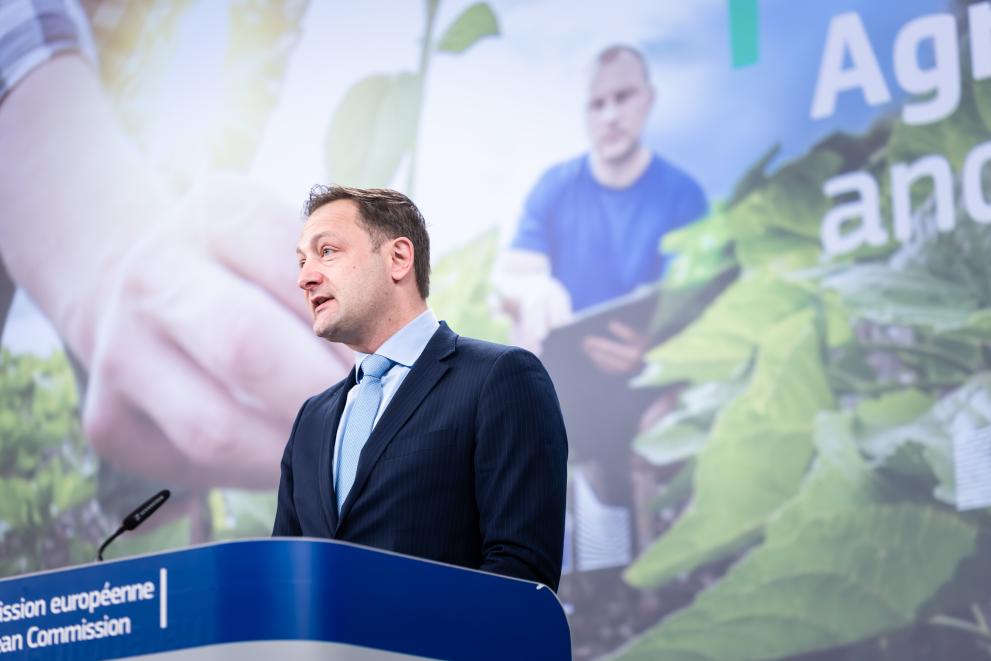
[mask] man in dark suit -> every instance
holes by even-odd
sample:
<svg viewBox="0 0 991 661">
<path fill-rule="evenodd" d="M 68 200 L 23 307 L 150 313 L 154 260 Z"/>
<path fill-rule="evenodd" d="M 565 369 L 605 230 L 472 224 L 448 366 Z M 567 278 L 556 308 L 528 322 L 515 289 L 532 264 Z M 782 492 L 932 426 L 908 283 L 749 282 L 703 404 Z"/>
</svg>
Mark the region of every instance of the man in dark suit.
<svg viewBox="0 0 991 661">
<path fill-rule="evenodd" d="M 307 218 L 297 250 L 300 268 L 298 281 L 312 310 L 316 335 L 345 344 L 356 353 L 355 368 L 346 379 L 306 401 L 299 411 L 283 456 L 274 535 L 326 537 L 540 582 L 556 589 L 560 578 L 565 505 L 567 442 L 558 401 L 549 377 L 537 358 L 527 351 L 458 336 L 426 306 L 429 284 L 429 240 L 422 215 L 408 198 L 395 191 L 316 186 L 306 207 Z"/>
</svg>

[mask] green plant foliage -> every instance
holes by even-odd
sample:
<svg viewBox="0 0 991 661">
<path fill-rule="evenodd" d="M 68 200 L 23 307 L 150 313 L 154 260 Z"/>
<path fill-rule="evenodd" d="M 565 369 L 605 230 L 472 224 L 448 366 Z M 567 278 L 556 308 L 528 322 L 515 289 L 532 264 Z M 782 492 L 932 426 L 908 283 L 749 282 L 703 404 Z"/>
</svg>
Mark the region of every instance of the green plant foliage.
<svg viewBox="0 0 991 661">
<path fill-rule="evenodd" d="M 821 192 L 821 182 L 840 171 L 843 159 L 840 155 L 828 150 L 820 150 L 782 167 L 769 178 L 764 185 L 742 200 L 730 210 L 730 223 L 736 235 L 736 251 L 741 264 L 748 268 L 773 268 L 777 270 L 792 270 L 817 263 L 820 254 L 819 235 L 819 221 L 832 204 Z"/>
<path fill-rule="evenodd" d="M 932 397 L 914 388 L 905 389 L 886 393 L 879 397 L 859 402 L 855 410 L 856 434 L 861 437 L 884 433 L 909 422 L 930 409 L 934 401 Z"/>
<path fill-rule="evenodd" d="M 15 355 L 4 349 L 0 354 L 0 506 L 0 576 L 60 566 L 89 559 L 95 555 L 95 536 L 100 533 L 98 514 L 92 506 L 97 462 L 82 437 L 77 410 L 77 400 L 72 372 L 63 354 L 57 352 L 46 358 L 29 355 Z"/>
<path fill-rule="evenodd" d="M 848 345 L 854 338 L 851 327 L 851 316 L 848 310 L 839 297 L 829 292 L 820 293 L 818 304 L 824 321 L 826 333 L 826 344 L 830 349 Z"/>
<path fill-rule="evenodd" d="M 883 217 L 890 221 L 890 166 L 930 154 L 945 154 L 955 169 L 991 128 L 991 84 L 981 81 L 965 92 L 960 108 L 948 119 L 926 127 L 907 127 L 896 116 L 876 122 L 864 136 L 831 135 L 800 158 L 767 175 L 768 154 L 745 177 L 718 227 L 731 231 L 731 242 L 722 249 L 738 258 L 742 273 L 696 321 L 649 352 L 647 368 L 633 385 L 649 387 L 689 380 L 695 393 L 739 377 L 746 389 L 718 411 L 708 429 L 708 411 L 681 406 L 635 441 L 635 449 L 658 463 L 693 455 L 693 500 L 682 516 L 629 568 L 626 579 L 635 586 L 651 588 L 763 538 L 691 605 L 671 615 L 620 651 L 623 657 L 679 659 L 757 659 L 789 657 L 817 650 L 877 651 L 919 629 L 933 613 L 961 613 L 986 595 L 991 518 L 987 509 L 961 515 L 947 506 L 957 502 L 953 460 L 954 442 L 991 424 L 991 226 L 972 221 L 958 205 L 955 229 L 937 232 L 927 186 L 912 187 L 915 232 L 910 242 L 866 249 L 823 264 L 818 244 L 819 225 L 830 203 L 821 193 L 822 182 L 840 172 L 867 170 L 879 181 Z M 678 252 L 704 255 L 701 231 L 678 236 Z M 830 411 L 838 401 L 844 412 Z"/>
<path fill-rule="evenodd" d="M 755 191 L 765 186 L 768 181 L 768 170 L 771 164 L 779 155 L 781 148 L 780 142 L 772 146 L 750 166 L 739 179 L 730 196 L 728 206 L 732 207 Z"/>
<path fill-rule="evenodd" d="M 258 492 L 230 489 L 215 489 L 210 494 L 208 500 L 212 523 L 214 538 L 220 540 L 267 536 L 271 534 L 276 511 L 277 499 L 277 491 L 266 491 Z"/>
<path fill-rule="evenodd" d="M 771 228 L 756 234 L 740 237 L 735 245 L 736 254 L 741 265 L 747 268 L 765 268 L 784 273 L 817 263 L 821 252 L 817 241 Z"/>
<path fill-rule="evenodd" d="M 831 206 L 830 200 L 821 193 L 822 182 L 840 171 L 843 160 L 842 156 L 830 150 L 812 151 L 805 157 L 783 166 L 769 178 L 766 184 L 738 203 L 731 211 L 731 220 L 738 237 L 758 236 L 772 229 L 810 240 L 818 247 L 820 230 L 819 220 Z"/>
<path fill-rule="evenodd" d="M 404 159 L 408 159 L 406 194 L 413 195 L 418 157 L 419 127 L 424 95 L 424 89 L 434 48 L 432 37 L 440 0 L 427 0 L 424 32 L 422 36 L 419 60 L 415 71 L 372 75 L 361 80 L 349 89 L 333 114 L 326 133 L 326 165 L 332 180 L 339 184 L 363 187 L 384 187 L 390 184 Z M 450 26 L 436 46 L 436 52 L 460 54 L 483 38 L 500 34 L 498 22 L 490 7 L 483 1 L 467 8 Z"/>
<path fill-rule="evenodd" d="M 865 455 L 873 459 L 877 465 L 913 481 L 916 485 L 931 490 L 934 498 L 950 504 L 956 503 L 955 484 L 952 453 L 955 434 L 966 434 L 976 429 L 991 426 L 991 372 L 983 372 L 972 377 L 958 388 L 936 401 L 910 390 L 892 394 L 882 400 L 884 415 L 879 421 L 876 411 L 865 412 L 865 402 L 858 407 L 856 420 L 860 423 L 857 441 Z"/>
<path fill-rule="evenodd" d="M 447 52 L 457 54 L 463 53 L 482 39 L 489 36 L 496 36 L 500 34 L 498 22 L 494 13 L 487 3 L 478 2 L 465 9 L 448 28 L 435 47 L 438 52 Z"/>
<path fill-rule="evenodd" d="M 509 327 L 508 322 L 494 317 L 489 308 L 488 301 L 493 292 L 490 282 L 490 275 L 498 249 L 498 230 L 494 228 L 446 255 L 432 268 L 430 304 L 432 309 L 458 333 L 497 342 L 507 342 Z"/>
<path fill-rule="evenodd" d="M 975 136 L 986 136 L 991 125 L 986 125 L 982 115 L 989 112 L 987 83 L 975 83 L 980 96 L 975 98 L 975 89 L 968 85 L 962 85 L 960 103 L 953 113 L 939 122 L 922 125 L 911 125 L 900 122 L 895 124 L 887 150 L 888 163 L 909 163 L 920 157 L 931 154 L 939 154 L 947 158 L 954 171 L 960 171 L 966 154 L 976 145 Z M 985 104 L 982 109 L 977 102 Z"/>
<path fill-rule="evenodd" d="M 896 270 L 884 264 L 864 263 L 843 268 L 823 278 L 822 285 L 827 289 L 837 292 L 854 315 L 881 324 L 893 324 L 924 327 L 936 332 L 961 329 L 967 326 L 977 308 L 977 296 L 953 282 L 916 269 Z"/>
<path fill-rule="evenodd" d="M 651 511 L 660 511 L 666 508 L 675 506 L 688 500 L 691 494 L 692 482 L 694 471 L 694 458 L 685 461 L 672 479 L 665 484 L 663 490 L 654 498 L 650 502 L 648 506 Z"/>
<path fill-rule="evenodd" d="M 328 129 L 326 146 L 327 166 L 333 180 L 338 184 L 361 187 L 380 187 L 388 185 L 395 174 L 404 156 L 408 155 L 413 146 L 419 113 L 421 90 L 420 76 L 404 72 L 390 75 L 378 74 L 367 77 L 355 84 L 347 93 L 333 115 Z"/>
<path fill-rule="evenodd" d="M 928 414 L 934 402 L 933 398 L 918 390 L 910 388 L 887 393 L 878 398 L 861 401 L 854 410 L 853 433 L 861 452 L 877 467 L 905 478 L 905 482 L 934 492 L 937 497 L 946 502 L 953 503 L 952 468 L 950 461 L 950 441 L 940 423 Z M 941 485 L 935 476 L 937 471 L 950 482 Z"/>
<path fill-rule="evenodd" d="M 802 288 L 767 274 L 753 274 L 734 283 L 709 307 L 696 322 L 670 340 L 647 353 L 645 370 L 633 383 L 638 386 L 658 386 L 685 380 L 697 383 L 728 380 L 746 366 L 752 358 L 756 347 L 770 327 L 794 311 L 809 304 L 811 298 Z"/>
<path fill-rule="evenodd" d="M 818 416 L 815 427 L 818 460 L 796 497 L 769 521 L 765 543 L 732 568 L 718 584 L 700 595 L 692 605 L 677 613 L 624 648 L 618 656 L 624 659 L 706 660 L 723 661 L 776 658 L 850 643 L 904 627 L 919 618 L 921 608 L 952 576 L 961 562 L 975 551 L 977 530 L 958 515 L 935 507 L 898 502 L 893 489 L 860 458 L 853 443 L 850 414 L 826 412 Z"/>
<path fill-rule="evenodd" d="M 736 398 L 718 415 L 709 440 L 697 458 L 693 501 L 688 511 L 626 571 L 626 580 L 637 587 L 658 586 L 676 575 L 716 559 L 761 535 L 765 518 L 795 494 L 812 455 L 812 420 L 818 411 L 833 407 L 832 396 L 820 358 L 820 339 L 812 311 L 794 313 L 770 327 L 762 339 L 752 380 L 745 393 Z"/>
<path fill-rule="evenodd" d="M 697 454 L 704 445 L 716 414 L 732 400 L 743 391 L 745 385 L 741 378 L 727 382 L 712 382 L 691 388 L 680 394 L 678 406 L 674 411 L 664 416 L 655 424 L 634 439 L 633 450 L 655 465 L 660 466 L 684 460 Z"/>
<path fill-rule="evenodd" d="M 974 104 L 986 130 L 991 130 L 991 81 L 987 80 L 981 81 L 973 81 L 971 88 L 971 92 Z"/>
<path fill-rule="evenodd" d="M 662 252 L 676 255 L 664 277 L 664 286 L 668 289 L 691 288 L 710 281 L 738 264 L 732 249 L 733 234 L 729 225 L 729 220 L 723 208 L 717 206 L 707 217 L 665 235 L 662 240 Z"/>
<path fill-rule="evenodd" d="M 749 269 L 771 269 L 778 272 L 787 272 L 817 264 L 821 258 L 820 237 L 821 219 L 834 202 L 823 194 L 822 185 L 827 179 L 840 173 L 863 168 L 875 173 L 881 168 L 875 156 L 889 138 L 891 129 L 889 121 L 880 120 L 864 136 L 852 136 L 842 133 L 833 134 L 816 145 L 806 155 L 784 165 L 769 175 L 765 172 L 778 151 L 773 148 L 760 158 L 741 179 L 736 188 L 727 215 L 735 237 L 734 249 L 740 264 Z M 863 249 L 863 254 L 882 254 L 890 251 L 891 247 Z"/>
</svg>

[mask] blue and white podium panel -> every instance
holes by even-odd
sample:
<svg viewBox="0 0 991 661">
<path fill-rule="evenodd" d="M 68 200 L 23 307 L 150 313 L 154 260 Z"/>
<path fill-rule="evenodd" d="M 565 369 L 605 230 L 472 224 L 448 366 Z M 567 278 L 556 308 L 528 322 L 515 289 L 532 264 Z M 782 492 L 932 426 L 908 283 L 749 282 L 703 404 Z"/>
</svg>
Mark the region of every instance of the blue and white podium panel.
<svg viewBox="0 0 991 661">
<path fill-rule="evenodd" d="M 542 585 L 337 542 L 305 539 L 264 539 L 222 543 L 32 575 L 0 581 L 0 659 L 87 659 L 132 658 L 161 660 L 252 659 L 344 659 L 353 660 L 429 658 L 438 659 L 571 659 L 570 633 L 564 611 L 552 590 Z"/>
</svg>

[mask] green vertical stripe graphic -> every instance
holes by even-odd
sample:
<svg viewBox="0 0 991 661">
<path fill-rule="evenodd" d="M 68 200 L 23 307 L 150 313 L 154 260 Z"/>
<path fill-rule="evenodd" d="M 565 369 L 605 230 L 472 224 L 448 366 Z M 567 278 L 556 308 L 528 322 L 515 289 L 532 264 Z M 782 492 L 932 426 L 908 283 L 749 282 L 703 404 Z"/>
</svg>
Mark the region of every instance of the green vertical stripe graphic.
<svg viewBox="0 0 991 661">
<path fill-rule="evenodd" d="M 758 40 L 758 0 L 728 0 L 732 64 L 734 68 L 745 67 L 756 63 L 759 57 Z"/>
</svg>

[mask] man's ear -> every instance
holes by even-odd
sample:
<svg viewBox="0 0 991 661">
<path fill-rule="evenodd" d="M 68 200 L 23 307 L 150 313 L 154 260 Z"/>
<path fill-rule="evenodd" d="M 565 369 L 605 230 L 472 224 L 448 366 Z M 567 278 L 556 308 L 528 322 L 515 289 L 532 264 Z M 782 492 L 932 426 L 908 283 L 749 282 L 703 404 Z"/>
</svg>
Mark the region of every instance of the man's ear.
<svg viewBox="0 0 991 661">
<path fill-rule="evenodd" d="M 415 252 L 414 247 L 410 239 L 406 237 L 399 237 L 391 240 L 391 244 L 388 255 L 389 262 L 390 274 L 394 282 L 398 283 L 413 272 Z"/>
</svg>

